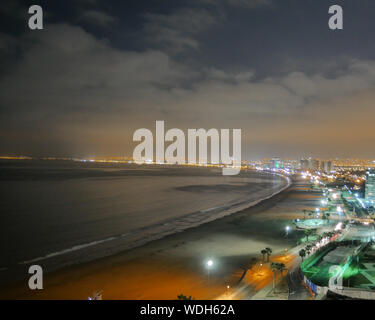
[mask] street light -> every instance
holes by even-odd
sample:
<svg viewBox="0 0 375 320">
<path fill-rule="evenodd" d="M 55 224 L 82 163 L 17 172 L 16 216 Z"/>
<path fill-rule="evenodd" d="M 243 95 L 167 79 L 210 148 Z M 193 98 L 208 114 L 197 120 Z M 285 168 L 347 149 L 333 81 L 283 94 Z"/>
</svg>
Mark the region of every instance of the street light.
<svg viewBox="0 0 375 320">
<path fill-rule="evenodd" d="M 208 279 L 210 276 L 210 269 L 213 267 L 214 263 L 212 259 L 210 259 L 206 262 L 207 274 Z"/>
<path fill-rule="evenodd" d="M 290 227 L 289 226 L 286 226 L 285 230 L 286 228 L 286 235 L 287 237 L 290 229 Z"/>
<path fill-rule="evenodd" d="M 261 273 L 260 270 L 263 265 L 261 262 L 258 268 L 258 272 L 257 275 L 260 276 L 263 274 Z"/>
</svg>

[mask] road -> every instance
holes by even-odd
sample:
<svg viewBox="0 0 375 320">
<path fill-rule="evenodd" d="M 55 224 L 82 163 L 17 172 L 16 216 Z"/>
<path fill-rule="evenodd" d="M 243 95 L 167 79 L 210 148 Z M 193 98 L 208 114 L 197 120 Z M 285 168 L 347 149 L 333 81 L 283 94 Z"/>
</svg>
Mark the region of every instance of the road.
<svg viewBox="0 0 375 320">
<path fill-rule="evenodd" d="M 289 288 L 289 296 L 288 300 L 307 300 L 311 299 L 311 295 L 303 284 L 303 280 L 301 275 L 299 271 L 299 266 L 297 266 L 288 272 L 287 279 L 288 284 Z"/>
<path fill-rule="evenodd" d="M 264 278 L 255 279 L 255 281 L 243 282 L 235 288 L 231 288 L 230 293 L 228 292 L 216 298 L 218 299 L 253 300 L 285 299 L 294 300 L 311 300 L 311 296 L 308 290 L 303 284 L 302 279 L 298 271 L 299 270 L 300 258 L 298 255 L 299 250 L 305 245 L 300 245 L 291 249 L 290 249 L 286 260 L 285 261 L 282 253 L 276 262 L 284 262 L 289 272 L 286 277 L 289 288 L 289 295 L 288 292 L 277 294 L 271 294 L 273 287 L 273 276 L 271 270 L 268 276 Z M 275 282 L 279 284 L 283 277 L 278 275 Z M 258 290 L 254 288 L 262 282 L 262 289 Z M 268 263 L 264 268 L 269 269 Z"/>
</svg>

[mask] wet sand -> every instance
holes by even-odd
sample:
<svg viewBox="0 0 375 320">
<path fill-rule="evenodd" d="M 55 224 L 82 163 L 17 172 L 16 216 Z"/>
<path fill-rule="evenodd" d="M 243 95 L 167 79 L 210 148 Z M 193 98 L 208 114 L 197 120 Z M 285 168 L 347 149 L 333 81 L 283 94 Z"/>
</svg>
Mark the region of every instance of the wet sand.
<svg viewBox="0 0 375 320">
<path fill-rule="evenodd" d="M 293 229 L 286 238 L 285 231 L 286 225 L 291 225 L 293 219 L 303 217 L 302 209 L 313 209 L 318 201 L 318 194 L 310 191 L 305 183 L 299 180 L 286 190 L 275 196 L 253 207 L 206 224 L 154 241 L 143 246 L 108 257 L 80 265 L 72 266 L 44 276 L 44 289 L 31 291 L 27 287 L 27 277 L 22 284 L 3 289 L 0 294 L 0 299 L 87 299 L 95 290 L 103 291 L 103 299 L 176 299 L 180 293 L 198 299 L 214 299 L 226 293 L 228 284 L 231 288 L 237 284 L 246 269 L 250 268 L 263 259 L 259 251 L 270 246 L 275 257 L 284 251 L 284 249 L 293 247 L 301 233 Z M 214 264 L 211 270 L 207 270 L 205 262 L 211 258 Z M 255 285 L 254 290 L 260 289 Z"/>
</svg>

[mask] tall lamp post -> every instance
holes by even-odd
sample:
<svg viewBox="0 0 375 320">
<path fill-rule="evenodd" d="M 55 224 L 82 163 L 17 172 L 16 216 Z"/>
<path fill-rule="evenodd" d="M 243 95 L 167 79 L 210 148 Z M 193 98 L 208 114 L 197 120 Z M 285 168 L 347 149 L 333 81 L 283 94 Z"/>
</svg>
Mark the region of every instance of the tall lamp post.
<svg viewBox="0 0 375 320">
<path fill-rule="evenodd" d="M 208 279 L 210 276 L 210 271 L 213 266 L 213 264 L 214 264 L 212 259 L 209 259 L 206 263 L 207 273 Z"/>
<path fill-rule="evenodd" d="M 289 233 L 290 227 L 288 226 L 286 226 L 285 231 L 286 229 L 286 236 L 287 238 Z"/>
</svg>

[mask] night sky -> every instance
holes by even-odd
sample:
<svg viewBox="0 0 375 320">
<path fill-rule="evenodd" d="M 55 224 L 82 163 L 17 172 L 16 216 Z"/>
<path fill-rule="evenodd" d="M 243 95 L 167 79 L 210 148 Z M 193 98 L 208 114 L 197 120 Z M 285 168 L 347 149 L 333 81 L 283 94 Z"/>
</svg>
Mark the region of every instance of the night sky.
<svg viewBox="0 0 375 320">
<path fill-rule="evenodd" d="M 287 157 L 362 157 L 375 158 L 374 138 L 375 98 L 375 0 L 191 0 L 187 1 L 165 0 L 108 1 L 98 0 L 64 1 L 27 1 L 3 0 L 0 5 L 0 154 L 47 156 L 99 157 L 104 156 L 131 156 L 136 143 L 132 141 L 133 132 L 140 127 L 155 130 L 155 120 L 166 120 L 166 129 L 209 128 L 242 128 L 243 159 L 257 159 L 274 156 Z M 328 7 L 335 4 L 342 5 L 344 12 L 344 29 L 333 31 L 328 28 Z M 33 4 L 40 4 L 44 11 L 44 30 L 28 29 L 28 7 Z"/>
</svg>

